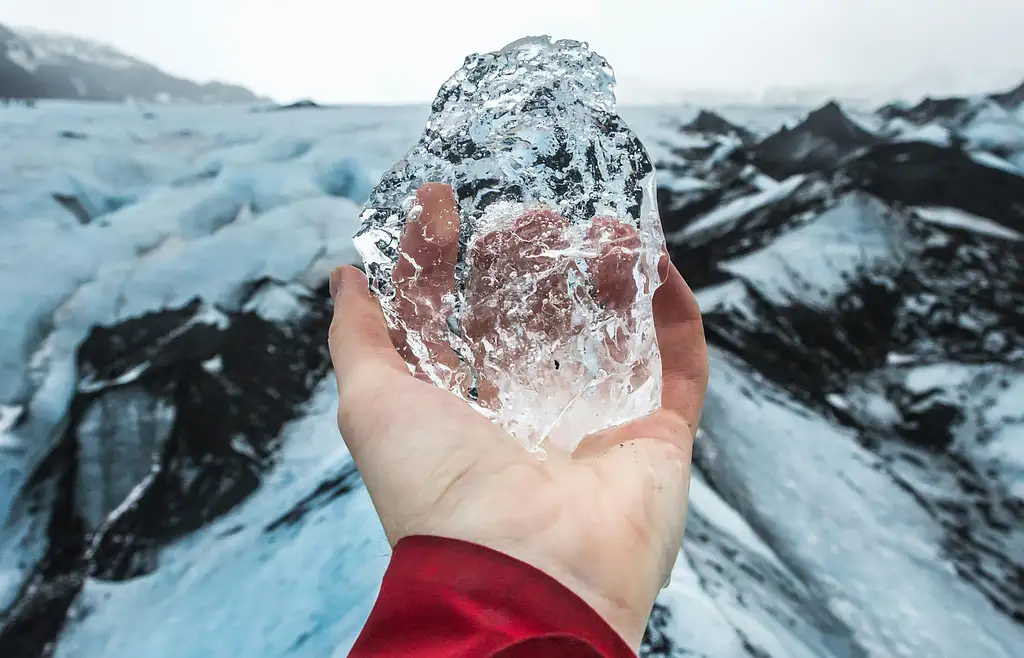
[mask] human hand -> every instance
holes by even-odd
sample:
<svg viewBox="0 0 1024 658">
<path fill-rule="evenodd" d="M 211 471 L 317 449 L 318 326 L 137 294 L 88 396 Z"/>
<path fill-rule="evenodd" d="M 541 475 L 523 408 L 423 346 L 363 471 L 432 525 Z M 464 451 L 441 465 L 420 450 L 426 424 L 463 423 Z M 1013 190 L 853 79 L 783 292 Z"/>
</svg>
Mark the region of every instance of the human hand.
<svg viewBox="0 0 1024 658">
<path fill-rule="evenodd" d="M 331 276 L 336 310 L 329 335 L 339 392 L 338 425 L 362 476 L 391 546 L 410 534 L 443 536 L 480 544 L 529 563 L 553 577 L 586 601 L 633 647 L 639 646 L 653 603 L 676 560 L 685 524 L 692 444 L 707 385 L 708 363 L 699 309 L 691 291 L 666 257 L 662 270 L 663 283 L 653 299 L 656 329 L 662 357 L 663 387 L 662 408 L 649 416 L 587 437 L 571 455 L 553 454 L 544 462 L 529 454 L 507 434 L 453 394 L 411 375 L 403 356 L 412 361 L 401 334 L 389 331 L 377 301 L 368 293 L 366 278 L 353 267 L 338 268 Z M 395 268 L 395 285 L 419 286 L 420 317 L 429 318 L 440 306 L 458 232 L 458 218 L 449 187 L 430 184 L 419 192 L 423 212 L 416 222 L 416 268 L 432 269 L 434 276 L 410 277 L 408 265 Z M 622 253 L 605 252 L 605 284 L 597 287 L 613 306 Z M 426 331 L 428 349 L 437 360 L 451 359 L 442 340 L 431 341 Z M 555 312 L 550 321 L 556 324 L 561 316 Z"/>
<path fill-rule="evenodd" d="M 608 415 L 594 413 L 594 405 L 613 405 L 623 419 L 651 409 L 652 393 L 661 393 L 650 380 L 652 371 L 660 370 L 653 324 L 638 329 L 633 306 L 638 293 L 634 272 L 641 260 L 641 238 L 634 225 L 599 215 L 585 225 L 572 225 L 553 209 L 533 208 L 489 220 L 492 229 L 478 233 L 466 246 L 467 275 L 462 290 L 465 306 L 456 332 L 446 320 L 455 313 L 456 264 L 459 257 L 460 220 L 448 185 L 424 185 L 403 229 L 388 304 L 402 322 L 390 329 L 393 344 L 417 375 L 470 400 L 487 415 L 500 411 L 505 429 L 534 450 L 543 438 L 547 447 L 571 452 L 584 434 L 604 428 L 599 422 Z M 657 261 L 645 263 L 642 300 L 648 305 Z M 634 363 L 630 374 L 623 373 L 624 363 Z"/>
</svg>

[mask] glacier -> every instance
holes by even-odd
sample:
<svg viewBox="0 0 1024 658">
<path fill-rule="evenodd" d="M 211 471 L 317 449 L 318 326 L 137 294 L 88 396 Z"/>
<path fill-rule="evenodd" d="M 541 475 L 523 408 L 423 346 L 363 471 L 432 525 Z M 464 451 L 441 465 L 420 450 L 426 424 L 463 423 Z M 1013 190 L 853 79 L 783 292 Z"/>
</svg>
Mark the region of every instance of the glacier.
<svg viewBox="0 0 1024 658">
<path fill-rule="evenodd" d="M 419 135 L 430 108 L 306 108 L 268 113 L 245 107 L 129 106 L 44 102 L 33 108 L 0 108 L 0 616 L 0 655 L 73 657 L 344 656 L 369 613 L 390 549 L 338 431 L 325 337 L 331 311 L 326 282 L 332 266 L 360 261 L 351 241 L 361 205 L 377 180 Z M 792 658 L 1018 656 L 1024 641 L 1024 414 L 1024 336 L 1016 320 L 1024 306 L 1024 177 L 1011 163 L 1024 161 L 1024 99 L 1005 94 L 854 112 L 843 107 L 621 108 L 658 166 L 658 202 L 672 257 L 699 296 L 711 350 L 711 383 L 697 443 L 686 538 L 670 582 L 656 605 L 641 653 L 644 657 Z"/>
</svg>

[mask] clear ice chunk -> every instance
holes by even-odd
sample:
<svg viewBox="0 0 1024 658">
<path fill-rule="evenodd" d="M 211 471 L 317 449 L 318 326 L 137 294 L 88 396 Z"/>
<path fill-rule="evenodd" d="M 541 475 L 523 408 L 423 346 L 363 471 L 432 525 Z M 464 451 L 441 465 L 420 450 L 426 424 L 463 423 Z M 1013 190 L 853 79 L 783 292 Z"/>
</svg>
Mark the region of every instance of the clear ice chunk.
<svg viewBox="0 0 1024 658">
<path fill-rule="evenodd" d="M 355 240 L 371 284 L 380 301 L 394 342 L 414 373 L 458 395 L 508 431 L 528 449 L 543 454 L 548 447 L 571 452 L 585 435 L 646 415 L 661 406 L 661 362 L 652 317 L 652 302 L 664 240 L 655 199 L 654 169 L 644 145 L 616 113 L 613 72 L 605 59 L 577 41 L 532 37 L 517 41 L 494 53 L 472 55 L 439 90 L 421 139 L 381 180 L 368 199 Z"/>
</svg>

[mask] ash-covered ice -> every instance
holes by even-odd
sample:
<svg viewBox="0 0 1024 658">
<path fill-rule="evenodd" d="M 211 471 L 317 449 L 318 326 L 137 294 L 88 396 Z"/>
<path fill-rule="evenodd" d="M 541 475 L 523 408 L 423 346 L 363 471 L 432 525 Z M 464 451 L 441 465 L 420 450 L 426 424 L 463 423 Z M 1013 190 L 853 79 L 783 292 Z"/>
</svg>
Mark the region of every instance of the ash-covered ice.
<svg viewBox="0 0 1024 658">
<path fill-rule="evenodd" d="M 648 414 L 660 405 L 661 370 L 651 308 L 664 241 L 654 196 L 654 170 L 644 145 L 615 112 L 614 75 L 608 63 L 584 43 L 542 37 L 521 39 L 494 53 L 472 55 L 440 89 L 420 141 L 380 181 L 367 202 L 355 240 L 399 350 L 414 371 L 463 398 L 538 453 L 551 445 L 570 452 L 584 435 Z"/>
</svg>

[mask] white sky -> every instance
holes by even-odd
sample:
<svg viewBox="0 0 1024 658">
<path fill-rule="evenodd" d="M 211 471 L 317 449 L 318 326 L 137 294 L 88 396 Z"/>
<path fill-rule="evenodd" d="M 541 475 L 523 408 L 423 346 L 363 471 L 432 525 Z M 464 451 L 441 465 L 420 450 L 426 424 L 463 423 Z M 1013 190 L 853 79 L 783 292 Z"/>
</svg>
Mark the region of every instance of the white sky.
<svg viewBox="0 0 1024 658">
<path fill-rule="evenodd" d="M 545 33 L 585 40 L 612 63 L 620 82 L 619 97 L 624 102 L 685 101 L 687 91 L 724 92 L 754 97 L 777 87 L 822 87 L 887 95 L 983 91 L 1024 81 L 1024 0 L 433 0 L 157 0 L 0 0 L 0 23 L 56 30 L 102 40 L 175 74 L 199 80 L 218 79 L 240 83 L 279 100 L 308 97 L 327 102 L 427 102 L 468 52 L 494 50 L 521 36 Z"/>
</svg>

